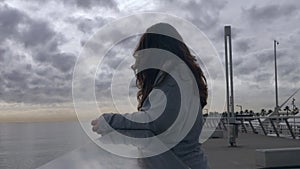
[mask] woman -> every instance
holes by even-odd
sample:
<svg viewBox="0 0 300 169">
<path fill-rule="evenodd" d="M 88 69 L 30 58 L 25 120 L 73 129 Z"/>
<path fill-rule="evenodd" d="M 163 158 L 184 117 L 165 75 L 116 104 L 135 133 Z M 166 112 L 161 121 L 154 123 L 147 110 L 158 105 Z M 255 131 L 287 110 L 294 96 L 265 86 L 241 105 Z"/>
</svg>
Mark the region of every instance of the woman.
<svg viewBox="0 0 300 169">
<path fill-rule="evenodd" d="M 179 87 L 174 78 L 168 73 L 162 70 L 154 69 L 137 70 L 141 65 L 149 63 L 151 56 L 137 54 L 141 51 L 148 49 L 159 49 L 170 52 L 181 59 L 188 67 L 192 73 L 197 84 L 199 95 L 196 96 L 200 98 L 200 108 L 197 114 L 196 120 L 186 136 L 170 150 L 176 155 L 188 166 L 193 169 L 204 169 L 208 168 L 206 158 L 201 149 L 201 144 L 198 142 L 202 127 L 202 109 L 206 104 L 207 97 L 208 93 L 207 88 L 206 79 L 194 56 L 190 52 L 188 48 L 184 43 L 181 37 L 175 28 L 168 24 L 164 23 L 159 23 L 150 27 L 141 37 L 134 54 L 136 62 L 132 67 L 136 72 L 136 84 L 139 90 L 137 94 L 138 106 L 138 112 L 132 113 L 128 113 L 123 115 L 119 114 L 107 113 L 92 121 L 93 130 L 101 135 L 111 131 L 111 128 L 116 129 L 136 130 L 140 129 L 153 131 L 152 132 L 156 135 L 163 133 L 171 126 L 176 119 L 181 102 Z M 163 112 L 158 117 L 156 109 L 161 104 L 162 96 L 153 89 L 158 89 L 164 92 L 167 101 L 165 103 Z M 172 65 L 172 62 L 166 63 L 169 61 L 162 59 L 157 61 L 159 64 L 176 69 L 177 65 Z M 130 120 L 128 119 L 140 119 L 141 116 L 149 118 L 149 122 L 144 123 Z M 104 120 L 111 126 L 105 125 Z M 185 78 L 183 74 L 183 79 Z"/>
</svg>

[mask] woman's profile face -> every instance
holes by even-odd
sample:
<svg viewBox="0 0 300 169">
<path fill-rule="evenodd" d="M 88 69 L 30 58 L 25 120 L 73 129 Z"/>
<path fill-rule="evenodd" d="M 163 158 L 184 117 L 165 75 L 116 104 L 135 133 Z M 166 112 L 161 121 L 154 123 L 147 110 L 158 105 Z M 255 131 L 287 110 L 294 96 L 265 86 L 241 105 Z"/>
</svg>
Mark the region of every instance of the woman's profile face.
<svg viewBox="0 0 300 169">
<path fill-rule="evenodd" d="M 137 70 L 138 58 L 137 60 L 138 55 L 135 53 L 134 52 L 133 56 L 135 60 L 135 62 L 131 67 L 131 69 L 135 72 L 133 73 L 137 74 Z"/>
<path fill-rule="evenodd" d="M 141 71 L 143 67 L 146 67 L 143 65 L 147 64 L 146 61 L 146 57 L 141 55 L 141 53 L 137 51 L 137 52 L 134 53 L 133 56 L 135 60 L 135 62 L 131 67 L 133 70 L 135 74 L 136 74 Z"/>
</svg>

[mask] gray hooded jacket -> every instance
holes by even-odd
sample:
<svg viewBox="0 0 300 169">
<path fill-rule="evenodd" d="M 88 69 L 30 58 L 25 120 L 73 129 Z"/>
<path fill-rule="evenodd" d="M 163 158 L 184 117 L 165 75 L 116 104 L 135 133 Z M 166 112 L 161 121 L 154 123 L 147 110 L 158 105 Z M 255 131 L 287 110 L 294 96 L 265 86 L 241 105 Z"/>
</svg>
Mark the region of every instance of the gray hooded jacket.
<svg viewBox="0 0 300 169">
<path fill-rule="evenodd" d="M 156 78 L 155 86 L 147 98 L 144 102 L 140 111 L 132 113 L 121 114 L 107 113 L 100 116 L 100 124 L 99 129 L 102 133 L 108 132 L 113 129 L 118 130 L 151 130 L 156 136 L 167 131 L 169 127 L 173 124 L 177 117 L 180 106 L 186 106 L 187 111 L 191 111 L 188 105 L 181 105 L 181 96 L 178 85 L 173 77 L 161 71 Z M 197 115 L 196 120 L 189 132 L 179 143 L 172 147 L 170 147 L 174 154 L 178 157 L 188 166 L 192 169 L 206 169 L 208 168 L 206 156 L 204 154 L 201 148 L 201 144 L 199 142 L 199 138 L 202 128 L 202 110 L 200 106 Z M 183 118 L 180 125 L 175 126 L 178 133 L 180 133 L 182 128 L 186 125 L 186 121 Z M 170 136 L 170 140 L 163 141 L 167 146 L 173 139 Z M 185 103 L 191 103 L 193 98 L 191 95 Z M 182 79 L 186 79 L 183 74 Z M 189 85 L 188 80 L 185 84 Z M 106 124 L 103 120 L 106 120 Z"/>
</svg>

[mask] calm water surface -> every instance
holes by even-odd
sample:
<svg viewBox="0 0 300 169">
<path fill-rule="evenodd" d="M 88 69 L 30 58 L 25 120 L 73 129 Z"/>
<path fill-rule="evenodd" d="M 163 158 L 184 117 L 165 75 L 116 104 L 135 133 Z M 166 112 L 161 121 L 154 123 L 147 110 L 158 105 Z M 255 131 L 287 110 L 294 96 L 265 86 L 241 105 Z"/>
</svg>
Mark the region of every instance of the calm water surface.
<svg viewBox="0 0 300 169">
<path fill-rule="evenodd" d="M 87 136 L 81 128 L 79 122 L 36 122 L 34 123 L 0 123 L 0 169 L 31 169 L 36 168 L 64 154 L 89 142 L 89 138 Z"/>
</svg>

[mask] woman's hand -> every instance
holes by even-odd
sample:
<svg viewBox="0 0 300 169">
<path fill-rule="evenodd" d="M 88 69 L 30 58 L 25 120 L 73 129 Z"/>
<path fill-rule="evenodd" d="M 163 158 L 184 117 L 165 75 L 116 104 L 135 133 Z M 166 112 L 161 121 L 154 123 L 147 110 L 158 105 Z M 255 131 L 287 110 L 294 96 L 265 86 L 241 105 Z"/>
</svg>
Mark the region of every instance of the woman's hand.
<svg viewBox="0 0 300 169">
<path fill-rule="evenodd" d="M 100 125 L 100 119 L 98 118 L 96 119 L 95 119 L 91 121 L 92 129 L 93 131 L 99 134 L 103 134 L 102 133 L 99 127 Z"/>
</svg>

